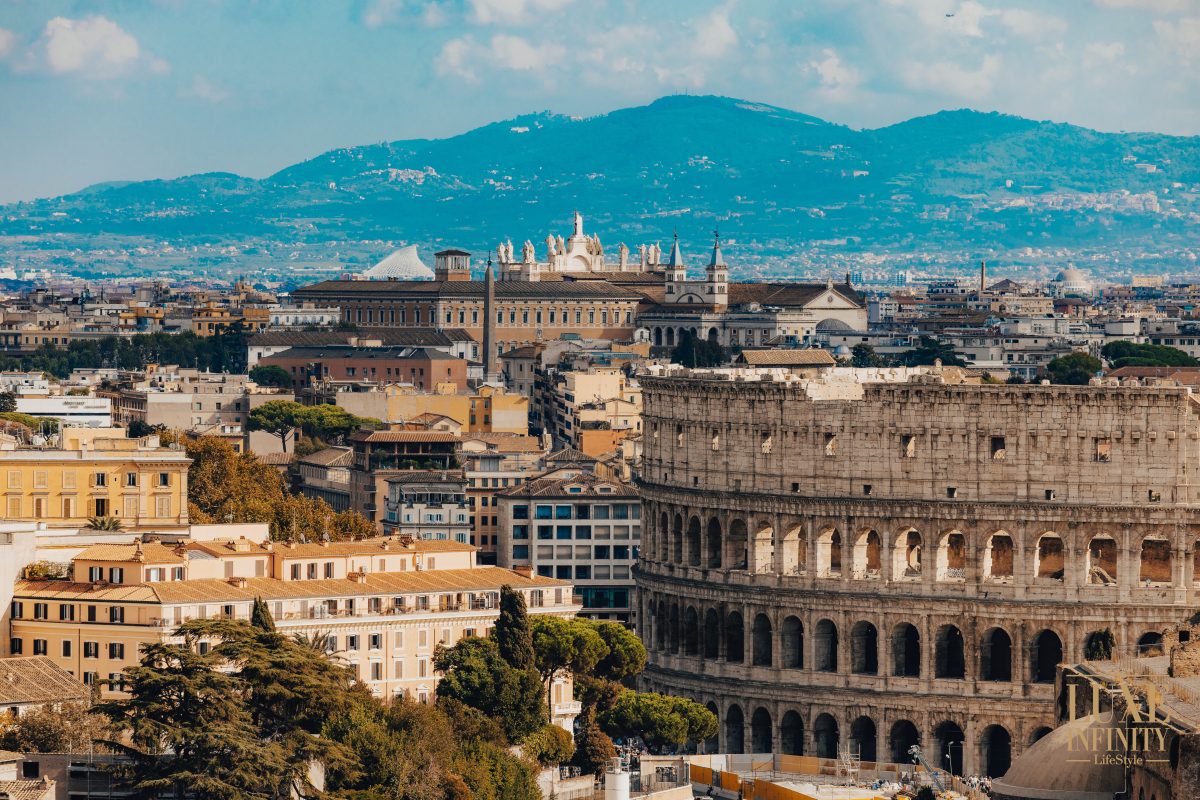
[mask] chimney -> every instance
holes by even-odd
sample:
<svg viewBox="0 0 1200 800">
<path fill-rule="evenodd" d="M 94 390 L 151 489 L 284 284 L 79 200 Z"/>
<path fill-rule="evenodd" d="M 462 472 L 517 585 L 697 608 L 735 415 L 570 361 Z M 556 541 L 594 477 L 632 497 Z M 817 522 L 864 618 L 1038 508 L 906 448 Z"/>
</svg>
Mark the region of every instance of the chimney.
<svg viewBox="0 0 1200 800">
<path fill-rule="evenodd" d="M 526 578 L 532 578 L 532 569 L 531 565 L 520 565 L 513 567 L 513 571 L 519 575 Z"/>
</svg>

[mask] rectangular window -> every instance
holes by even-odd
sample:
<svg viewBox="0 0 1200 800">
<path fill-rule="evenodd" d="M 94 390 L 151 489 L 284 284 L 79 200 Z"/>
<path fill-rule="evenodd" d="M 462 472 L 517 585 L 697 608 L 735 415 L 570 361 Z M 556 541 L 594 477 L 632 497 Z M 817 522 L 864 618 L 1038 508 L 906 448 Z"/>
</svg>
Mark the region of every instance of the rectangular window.
<svg viewBox="0 0 1200 800">
<path fill-rule="evenodd" d="M 34 603 L 34 619 L 39 620 L 43 620 L 48 618 L 48 603 Z"/>
<path fill-rule="evenodd" d="M 548 540 L 553 538 L 553 526 L 549 525 L 539 525 L 537 528 L 537 538 L 540 540 Z"/>
<path fill-rule="evenodd" d="M 123 624 L 125 620 L 124 608 L 120 606 L 111 606 L 109 609 L 109 622 L 115 624 Z"/>
<path fill-rule="evenodd" d="M 512 558 L 518 560 L 527 560 L 529 557 L 529 547 L 526 543 L 521 545 L 513 545 L 512 550 Z"/>
<path fill-rule="evenodd" d="M 551 519 L 553 514 L 553 507 L 549 505 L 538 505 L 535 509 L 535 519 Z"/>
<path fill-rule="evenodd" d="M 158 473 L 157 485 L 160 487 L 170 487 L 170 473 L 165 472 Z"/>
<path fill-rule="evenodd" d="M 837 455 L 837 438 L 835 434 L 831 433 L 824 433 L 825 455 L 828 457 Z"/>
<path fill-rule="evenodd" d="M 355 634 L 347 636 L 347 644 L 346 649 L 348 650 L 355 651 L 359 649 L 359 636 Z"/>
<path fill-rule="evenodd" d="M 572 528 L 568 525 L 561 525 L 556 527 L 556 539 L 561 540 L 570 540 L 572 537 Z"/>
<path fill-rule="evenodd" d="M 72 654 L 72 642 L 69 640 L 64 640 L 62 643 L 62 657 L 70 657 Z"/>
<path fill-rule="evenodd" d="M 1006 441 L 1004 436 L 992 436 L 990 439 L 990 453 L 992 460 L 999 461 L 1005 460 L 1006 456 Z"/>
<path fill-rule="evenodd" d="M 93 482 L 93 486 L 98 487 L 105 487 L 107 484 L 107 474 L 102 472 L 94 473 Z"/>
<path fill-rule="evenodd" d="M 67 470 L 62 473 L 62 485 L 64 489 L 76 489 L 76 474 L 74 470 Z"/>
<path fill-rule="evenodd" d="M 42 656 L 47 655 L 48 649 L 47 639 L 33 639 L 33 653 L 35 656 L 40 655 Z"/>
<path fill-rule="evenodd" d="M 92 582 L 96 582 L 104 580 L 104 568 L 99 566 L 92 566 L 88 568 L 88 579 Z"/>
<path fill-rule="evenodd" d="M 113 660 L 124 659 L 124 643 L 113 642 L 108 644 L 108 655 L 109 659 Z"/>
<path fill-rule="evenodd" d="M 123 584 L 123 568 L 119 567 L 111 567 L 109 570 L 109 582 L 115 584 Z"/>
<path fill-rule="evenodd" d="M 1107 438 L 1097 438 L 1094 440 L 1095 454 L 1095 461 L 1100 462 L 1110 462 L 1112 457 L 1112 449 L 1111 440 Z"/>
<path fill-rule="evenodd" d="M 901 458 L 914 458 L 916 450 L 916 437 L 911 434 L 905 434 L 901 436 Z"/>
<path fill-rule="evenodd" d="M 74 621 L 75 617 L 75 606 L 70 604 L 60 604 L 59 609 L 59 617 L 60 621 Z"/>
<path fill-rule="evenodd" d="M 575 528 L 575 539 L 587 540 L 592 538 L 592 531 L 590 525 L 577 525 Z"/>
<path fill-rule="evenodd" d="M 83 644 L 83 658 L 90 658 L 94 659 L 99 657 L 99 643 L 94 641 L 85 641 Z"/>
<path fill-rule="evenodd" d="M 126 473 L 126 480 L 125 485 L 128 487 L 134 487 L 134 488 L 138 486 L 138 474 L 135 472 Z"/>
<path fill-rule="evenodd" d="M 512 505 L 512 518 L 515 520 L 525 520 L 529 519 L 529 510 L 528 505 L 521 504 L 521 505 Z"/>
<path fill-rule="evenodd" d="M 382 648 L 382 634 L 376 633 L 372 633 L 369 638 L 370 649 L 374 650 L 378 650 Z"/>
<path fill-rule="evenodd" d="M 34 488 L 47 488 L 48 483 L 47 480 L 47 472 L 43 470 L 34 471 Z"/>
<path fill-rule="evenodd" d="M 109 512 L 108 499 L 98 498 L 94 500 L 95 516 L 100 517 L 108 516 Z"/>
</svg>

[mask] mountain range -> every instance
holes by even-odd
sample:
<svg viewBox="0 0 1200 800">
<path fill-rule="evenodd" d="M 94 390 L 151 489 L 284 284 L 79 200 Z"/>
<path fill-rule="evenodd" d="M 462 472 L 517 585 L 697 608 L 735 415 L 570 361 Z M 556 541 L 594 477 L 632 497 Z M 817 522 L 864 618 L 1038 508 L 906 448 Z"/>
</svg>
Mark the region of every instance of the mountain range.
<svg viewBox="0 0 1200 800">
<path fill-rule="evenodd" d="M 406 140 L 332 150 L 261 179 L 216 172 L 164 180 L 103 183 L 57 198 L 0 206 L 0 264 L 111 265 L 114 251 L 129 269 L 155 269 L 187 252 L 205 254 L 195 265 L 231 269 L 274 264 L 285 275 L 289 263 L 337 268 L 327 260 L 363 263 L 404 242 L 490 251 L 501 240 L 542 242 L 547 233 L 568 233 L 572 210 L 579 208 L 614 260 L 617 244 L 668 240 L 675 231 L 694 251 L 705 247 L 718 228 L 734 265 L 784 263 L 793 253 L 1046 253 L 1118 249 L 1134 258 L 1193 253 L 1200 244 L 1200 138 L 1146 133 L 1103 133 L 1077 126 L 967 110 L 945 111 L 874 130 L 857 130 L 790 110 L 732 98 L 672 95 L 643 106 L 583 119 L 548 113 L 521 116 L 440 140 Z"/>
</svg>

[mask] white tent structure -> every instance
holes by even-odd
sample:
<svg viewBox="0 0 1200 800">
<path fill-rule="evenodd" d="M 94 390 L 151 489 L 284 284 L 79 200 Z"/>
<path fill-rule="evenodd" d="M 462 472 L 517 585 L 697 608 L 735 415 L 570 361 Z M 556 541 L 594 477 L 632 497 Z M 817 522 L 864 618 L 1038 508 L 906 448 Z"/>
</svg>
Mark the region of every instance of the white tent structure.
<svg viewBox="0 0 1200 800">
<path fill-rule="evenodd" d="M 402 280 L 423 279 L 434 279 L 434 272 L 422 262 L 417 253 L 417 245 L 409 245 L 395 251 L 361 274 L 361 278 L 376 280 L 398 279 Z"/>
</svg>

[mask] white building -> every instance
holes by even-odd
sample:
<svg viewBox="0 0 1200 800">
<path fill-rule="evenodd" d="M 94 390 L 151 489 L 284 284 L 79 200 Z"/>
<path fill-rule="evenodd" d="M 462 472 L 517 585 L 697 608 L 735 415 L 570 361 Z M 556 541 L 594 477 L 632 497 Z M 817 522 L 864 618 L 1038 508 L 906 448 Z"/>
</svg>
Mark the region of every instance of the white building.
<svg viewBox="0 0 1200 800">
<path fill-rule="evenodd" d="M 471 541 L 472 515 L 466 496 L 466 483 L 462 471 L 411 471 L 388 479 L 388 493 L 385 502 L 384 535 L 410 536 L 418 540 L 448 540 L 466 544 Z"/>
<path fill-rule="evenodd" d="M 17 412 L 41 418 L 51 418 L 58 419 L 61 425 L 68 427 L 82 427 L 103 428 L 112 427 L 112 400 L 106 397 L 58 395 L 54 396 L 18 396 L 17 401 Z"/>
<path fill-rule="evenodd" d="M 300 306 L 275 306 L 269 309 L 269 324 L 272 329 L 318 326 L 325 327 L 336 325 L 340 319 L 340 308 L 320 308 L 305 304 Z"/>
</svg>

